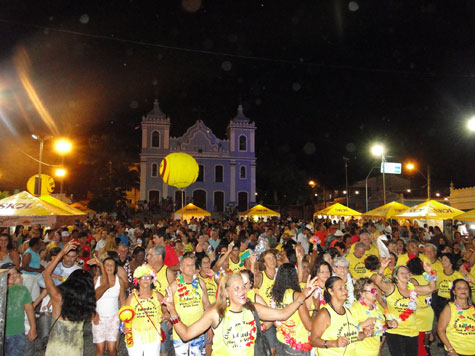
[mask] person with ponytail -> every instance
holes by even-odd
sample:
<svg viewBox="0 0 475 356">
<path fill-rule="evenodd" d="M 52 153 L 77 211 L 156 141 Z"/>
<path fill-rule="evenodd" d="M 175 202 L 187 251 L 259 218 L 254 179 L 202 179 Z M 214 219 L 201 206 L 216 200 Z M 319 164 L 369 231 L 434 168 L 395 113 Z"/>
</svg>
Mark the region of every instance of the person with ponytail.
<svg viewBox="0 0 475 356">
<path fill-rule="evenodd" d="M 170 320 L 175 330 L 183 340 L 190 340 L 204 333 L 208 328 L 212 327 L 214 334 L 212 355 L 227 356 L 254 356 L 254 342 L 256 335 L 256 322 L 253 311 L 257 313 L 260 320 L 273 321 L 287 320 L 305 301 L 314 291 L 313 280 L 308 279 L 305 291 L 291 303 L 282 309 L 273 309 L 257 303 L 251 303 L 246 296 L 247 290 L 241 275 L 232 273 L 225 275 L 220 281 L 216 303 L 208 309 L 200 319 L 188 326 L 182 323 L 175 309 L 171 289 L 167 288 L 167 295 L 163 302 L 167 307 L 171 316 Z"/>
<path fill-rule="evenodd" d="M 315 352 L 317 356 L 356 356 L 356 343 L 371 335 L 374 324 L 371 320 L 367 323 L 366 327 L 361 331 L 350 310 L 344 306 L 347 296 L 347 291 L 345 282 L 339 276 L 332 276 L 326 281 L 325 286 L 324 296 L 326 304 L 322 306 L 312 324 L 311 334 L 309 340 L 311 345 L 315 347 Z"/>
<path fill-rule="evenodd" d="M 280 356 L 290 356 L 294 355 L 309 356 L 312 348 L 308 340 L 309 333 L 312 322 L 305 303 L 296 310 L 289 319 L 282 322 L 277 323 L 277 338 L 276 353 Z M 277 308 L 282 309 L 301 296 L 301 289 L 298 282 L 297 271 L 294 264 L 289 263 L 284 263 L 279 267 L 271 293 L 272 300 Z"/>
</svg>

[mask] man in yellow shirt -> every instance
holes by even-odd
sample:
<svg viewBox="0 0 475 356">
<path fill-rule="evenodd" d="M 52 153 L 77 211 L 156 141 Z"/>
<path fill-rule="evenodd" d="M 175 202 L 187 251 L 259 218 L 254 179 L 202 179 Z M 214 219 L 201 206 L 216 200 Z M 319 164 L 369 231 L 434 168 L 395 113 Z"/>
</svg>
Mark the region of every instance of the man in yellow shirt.
<svg viewBox="0 0 475 356">
<path fill-rule="evenodd" d="M 360 240 L 359 242 L 363 243 L 365 248 L 364 256 L 374 255 L 378 257 L 379 259 L 379 252 L 376 246 L 373 245 L 372 242 L 369 232 L 366 230 L 361 230 L 359 234 L 359 238 Z M 347 254 L 350 255 L 354 252 L 356 244 L 353 244 L 350 249 L 350 252 Z"/>
<path fill-rule="evenodd" d="M 357 280 L 357 279 L 365 277 L 367 274 L 367 270 L 364 261 L 366 257 L 365 254 L 366 249 L 364 242 L 359 242 L 354 245 L 354 251 L 348 254 L 347 258 L 350 264 L 349 267 L 349 271 L 352 277 Z"/>
<path fill-rule="evenodd" d="M 418 257 L 423 261 L 421 262 L 429 262 L 429 261 L 425 255 L 421 254 L 419 254 L 419 252 L 418 248 L 419 242 L 415 240 L 410 240 L 407 245 L 406 247 L 407 253 L 398 255 L 398 259 L 396 264 L 397 266 L 402 265 L 407 265 L 408 262 L 411 258 Z"/>
</svg>

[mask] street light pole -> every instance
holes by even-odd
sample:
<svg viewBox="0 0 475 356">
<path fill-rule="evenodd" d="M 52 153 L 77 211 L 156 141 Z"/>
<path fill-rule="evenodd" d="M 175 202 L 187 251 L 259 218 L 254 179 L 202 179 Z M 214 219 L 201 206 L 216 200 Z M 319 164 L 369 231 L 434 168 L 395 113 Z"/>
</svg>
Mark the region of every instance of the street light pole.
<svg viewBox="0 0 475 356">
<path fill-rule="evenodd" d="M 427 169 L 427 199 L 430 200 L 430 193 L 431 189 L 430 178 L 430 167 L 428 164 Z"/>
<path fill-rule="evenodd" d="M 41 187 L 42 181 L 41 177 L 42 171 L 42 165 L 43 153 L 44 141 L 49 139 L 52 137 L 50 136 L 42 137 L 32 134 L 32 138 L 36 140 L 40 141 L 39 159 L 38 164 L 38 175 L 35 180 L 34 194 L 40 196 L 41 194 Z"/>
<path fill-rule="evenodd" d="M 378 167 L 372 167 L 365 180 L 365 184 L 366 200 L 366 212 L 369 211 L 368 206 L 368 181 L 369 177 L 371 174 L 373 170 L 374 169 Z"/>
<path fill-rule="evenodd" d="M 385 165 L 386 161 L 384 153 L 382 155 L 382 167 L 383 185 L 383 203 L 385 206 L 386 202 L 386 190 L 385 173 Z"/>
<path fill-rule="evenodd" d="M 343 159 L 345 163 L 345 173 L 346 191 L 347 191 L 346 198 L 346 204 L 348 208 L 349 206 L 349 197 L 348 180 L 348 164 L 349 158 L 348 158 L 344 156 Z"/>
</svg>

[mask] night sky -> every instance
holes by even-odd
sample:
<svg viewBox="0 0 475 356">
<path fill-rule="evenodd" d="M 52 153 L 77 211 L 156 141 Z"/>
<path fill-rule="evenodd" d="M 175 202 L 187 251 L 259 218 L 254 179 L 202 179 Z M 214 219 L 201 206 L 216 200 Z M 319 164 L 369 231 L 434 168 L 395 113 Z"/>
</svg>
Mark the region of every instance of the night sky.
<svg viewBox="0 0 475 356">
<path fill-rule="evenodd" d="M 181 1 L 74 1 L 54 0 L 40 3 L 36 1 L 5 1 L 0 12 L 0 189 L 24 188 L 23 182 L 36 172 L 37 165 L 24 154 L 38 155 L 38 142 L 31 139 L 31 133 L 69 136 L 76 142 L 74 155 L 67 159 L 72 162 L 87 159 L 86 142 L 92 134 L 113 133 L 123 141 L 123 150 L 138 162 L 141 117 L 152 109 L 154 99 L 158 98 L 163 111 L 172 118 L 172 136 L 179 136 L 199 118 L 223 139 L 226 127 L 240 103 L 257 126 L 258 190 L 264 190 L 275 169 L 284 175 L 298 169 L 304 178 L 315 178 L 330 187 L 341 187 L 344 183 L 344 156 L 349 157 L 349 182 L 364 179 L 374 162 L 368 147 L 377 140 L 386 144 L 390 161 L 403 162 L 411 158 L 419 161 L 421 171 L 430 163 L 434 186 L 447 189 L 451 179 L 457 187 L 474 185 L 475 133 L 468 134 L 464 122 L 475 113 L 475 1 L 449 1 L 226 1 L 185 0 Z M 28 78 L 54 122 L 46 125 L 34 107 L 20 79 L 22 74 Z M 45 145 L 45 162 L 59 163 L 59 158 Z"/>
</svg>

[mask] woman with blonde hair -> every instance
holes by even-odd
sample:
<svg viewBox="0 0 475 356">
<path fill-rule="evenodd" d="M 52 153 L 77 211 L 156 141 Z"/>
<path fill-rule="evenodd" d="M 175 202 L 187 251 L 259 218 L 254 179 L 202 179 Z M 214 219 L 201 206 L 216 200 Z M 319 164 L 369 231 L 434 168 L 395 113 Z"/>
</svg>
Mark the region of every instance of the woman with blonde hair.
<svg viewBox="0 0 475 356">
<path fill-rule="evenodd" d="M 167 289 L 167 296 L 164 301 L 171 315 L 171 322 L 176 331 L 183 340 L 190 340 L 204 333 L 208 328 L 212 327 L 214 332 L 213 343 L 213 354 L 222 356 L 229 355 L 254 356 L 254 343 L 258 325 L 254 312 L 261 320 L 287 320 L 305 301 L 314 291 L 313 280 L 308 279 L 306 291 L 283 309 L 273 309 L 260 304 L 250 302 L 246 297 L 247 289 L 240 274 L 227 274 L 220 280 L 216 304 L 206 311 L 200 319 L 189 326 L 183 324 L 175 309 L 170 288 Z"/>
<path fill-rule="evenodd" d="M 107 257 L 107 252 L 109 251 L 113 251 L 117 252 L 117 248 L 116 235 L 114 232 L 110 232 L 107 236 L 106 238 L 104 247 L 100 250 L 98 251 L 98 255 L 101 260 L 102 260 Z"/>
</svg>

